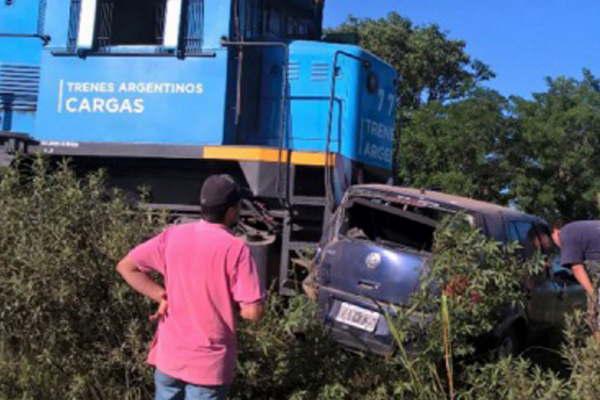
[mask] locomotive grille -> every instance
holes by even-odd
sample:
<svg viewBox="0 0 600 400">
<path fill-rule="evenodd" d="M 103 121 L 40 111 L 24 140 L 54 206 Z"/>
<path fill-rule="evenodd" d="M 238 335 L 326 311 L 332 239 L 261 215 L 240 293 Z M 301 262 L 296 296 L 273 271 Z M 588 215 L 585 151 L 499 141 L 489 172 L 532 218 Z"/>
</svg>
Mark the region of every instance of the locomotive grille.
<svg viewBox="0 0 600 400">
<path fill-rule="evenodd" d="M 328 63 L 317 62 L 313 62 L 311 66 L 311 80 L 316 81 L 320 81 L 327 80 L 329 76 L 329 72 L 330 66 Z"/>
<path fill-rule="evenodd" d="M 291 80 L 296 80 L 300 78 L 300 66 L 298 62 L 291 61 L 288 65 L 288 79 Z"/>
<path fill-rule="evenodd" d="M 27 111 L 31 112 L 36 111 L 39 85 L 39 67 L 13 64 L 0 64 L 0 110 L 5 111 Z"/>
</svg>

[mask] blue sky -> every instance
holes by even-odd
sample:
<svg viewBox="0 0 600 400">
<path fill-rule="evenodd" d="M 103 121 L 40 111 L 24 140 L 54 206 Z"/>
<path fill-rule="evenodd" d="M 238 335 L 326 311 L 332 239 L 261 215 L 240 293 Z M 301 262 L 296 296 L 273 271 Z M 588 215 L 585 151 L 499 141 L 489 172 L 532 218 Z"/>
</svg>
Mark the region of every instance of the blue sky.
<svg viewBox="0 0 600 400">
<path fill-rule="evenodd" d="M 594 0 L 382 0 L 327 0 L 325 12 L 325 26 L 334 26 L 345 20 L 348 15 L 376 18 L 385 16 L 389 11 L 395 11 L 419 25 L 435 23 L 448 33 L 450 38 L 466 40 L 468 53 L 486 63 L 496 72 L 497 77 L 486 85 L 506 95 L 514 94 L 529 98 L 531 93 L 545 90 L 545 77 L 563 75 L 580 78 L 582 69 L 587 68 L 600 78 L 600 0 Z"/>
</svg>

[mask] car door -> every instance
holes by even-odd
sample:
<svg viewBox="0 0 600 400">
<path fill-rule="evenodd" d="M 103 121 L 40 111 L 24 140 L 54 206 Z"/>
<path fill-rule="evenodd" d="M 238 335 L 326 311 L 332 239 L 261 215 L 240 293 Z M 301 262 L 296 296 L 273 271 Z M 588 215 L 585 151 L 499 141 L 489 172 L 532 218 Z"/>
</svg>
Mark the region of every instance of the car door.
<svg viewBox="0 0 600 400">
<path fill-rule="evenodd" d="M 566 315 L 570 314 L 577 309 L 586 310 L 587 300 L 585 292 L 583 288 L 577 281 L 569 268 L 563 267 L 560 263 L 560 257 L 557 255 L 554 259 L 552 265 L 552 280 L 557 287 L 556 292 L 557 300 L 553 309 L 552 321 L 553 325 L 560 327 L 564 326 L 564 320 Z"/>
<path fill-rule="evenodd" d="M 527 316 L 534 329 L 544 329 L 554 324 L 555 314 L 553 309 L 557 306 L 559 286 L 551 279 L 548 271 L 546 270 L 535 276 L 530 276 L 525 283 L 525 288 L 527 292 L 527 301 L 526 308 Z M 535 221 L 531 220 L 508 220 L 506 226 L 506 235 L 509 242 L 517 241 L 522 247 L 521 251 L 521 256 L 525 259 L 532 256 L 536 250 L 545 251 L 541 248 Z"/>
<path fill-rule="evenodd" d="M 545 271 L 542 275 L 530 278 L 532 283 L 530 288 L 528 288 L 526 311 L 527 311 L 527 316 L 534 330 L 538 330 L 547 328 L 556 324 L 558 314 L 556 310 L 559 305 L 559 300 L 560 286 L 552 279 L 545 275 Z"/>
<path fill-rule="evenodd" d="M 559 252 L 553 243 L 547 226 L 539 223 L 533 223 L 535 234 L 531 230 L 525 239 L 529 241 L 529 245 L 534 251 L 539 250 L 547 257 L 548 263 L 547 269 L 538 279 L 532 291 L 528 309 L 531 319 L 546 326 L 561 329 L 564 324 L 565 315 L 571 313 L 578 308 L 586 308 L 586 297 L 583 289 L 576 280 L 570 269 L 561 266 Z M 521 234 L 525 227 L 521 224 Z"/>
<path fill-rule="evenodd" d="M 561 329 L 564 324 L 564 318 L 566 314 L 572 313 L 575 309 L 580 308 L 585 309 L 587 300 L 583 287 L 577 282 L 570 269 L 561 266 L 559 250 L 554 244 L 551 238 L 550 230 L 547 226 L 540 224 L 536 224 L 535 226 L 541 251 L 547 256 L 549 264 L 548 272 L 548 280 L 552 282 L 555 297 L 549 318 L 549 322 L 556 327 Z"/>
</svg>

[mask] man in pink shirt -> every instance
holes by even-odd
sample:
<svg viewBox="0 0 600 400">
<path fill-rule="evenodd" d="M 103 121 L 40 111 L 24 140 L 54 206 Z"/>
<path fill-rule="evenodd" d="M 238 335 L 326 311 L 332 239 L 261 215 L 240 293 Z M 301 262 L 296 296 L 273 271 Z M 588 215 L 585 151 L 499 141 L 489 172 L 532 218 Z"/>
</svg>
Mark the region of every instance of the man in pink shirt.
<svg viewBox="0 0 600 400">
<path fill-rule="evenodd" d="M 201 190 L 200 203 L 204 220 L 170 227 L 158 235 L 134 248 L 117 266 L 117 270 L 131 287 L 158 303 L 158 311 L 150 318 L 159 322 L 147 362 L 155 367 L 156 400 L 177 399 L 224 399 L 233 379 L 236 360 L 236 321 L 238 312 L 242 318 L 254 321 L 261 319 L 265 293 L 260 284 L 257 268 L 247 245 L 228 230 L 238 221 L 241 195 L 239 187 L 229 175 L 213 175 L 206 180 Z M 157 272 L 164 277 L 164 288 L 147 276 L 150 271 Z"/>
</svg>

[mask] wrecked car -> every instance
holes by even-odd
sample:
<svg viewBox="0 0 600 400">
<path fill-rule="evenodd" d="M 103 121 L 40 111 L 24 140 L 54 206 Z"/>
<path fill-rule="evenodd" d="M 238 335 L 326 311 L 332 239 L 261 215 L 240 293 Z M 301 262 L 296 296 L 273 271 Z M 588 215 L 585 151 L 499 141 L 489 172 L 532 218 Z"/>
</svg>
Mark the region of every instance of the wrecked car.
<svg viewBox="0 0 600 400">
<path fill-rule="evenodd" d="M 438 192 L 376 184 L 354 186 L 349 189 L 325 231 L 315 259 L 314 274 L 318 289 L 317 296 L 323 319 L 335 340 L 352 349 L 386 355 L 393 353 L 395 349 L 394 341 L 380 304 L 405 305 L 418 286 L 421 275 L 426 269 L 432 246 L 436 227 L 445 216 L 460 212 L 465 213 L 469 223 L 488 237 L 503 243 L 517 241 L 521 244 L 524 257 L 531 255 L 535 246 L 550 256 L 555 252 L 547 223 L 540 218 L 493 204 Z M 546 329 L 559 326 L 566 312 L 585 304 L 585 294 L 568 270 L 563 268 L 555 261 L 529 291 L 526 309 L 513 312 L 504 319 L 491 334 L 497 347 L 505 354 L 517 353 L 529 338 Z"/>
</svg>

